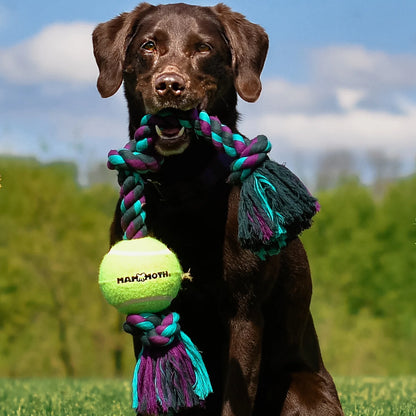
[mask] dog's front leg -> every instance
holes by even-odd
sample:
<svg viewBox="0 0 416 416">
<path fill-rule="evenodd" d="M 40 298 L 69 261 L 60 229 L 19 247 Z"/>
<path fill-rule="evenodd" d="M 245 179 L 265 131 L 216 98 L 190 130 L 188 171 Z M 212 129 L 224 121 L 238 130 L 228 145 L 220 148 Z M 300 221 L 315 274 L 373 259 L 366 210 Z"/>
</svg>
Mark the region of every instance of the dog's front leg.
<svg viewBox="0 0 416 416">
<path fill-rule="evenodd" d="M 248 307 L 252 310 L 250 312 L 241 310 L 237 311 L 235 315 L 231 317 L 229 325 L 230 333 L 230 338 L 228 356 L 228 363 L 226 375 L 223 406 L 222 416 L 251 416 L 254 405 L 257 389 L 261 357 L 261 345 L 263 325 L 261 312 L 259 309 Z"/>
<path fill-rule="evenodd" d="M 224 243 L 224 278 L 228 292 L 226 296 L 229 330 L 229 339 L 228 360 L 225 379 L 222 416 L 248 416 L 252 414 L 257 391 L 261 358 L 263 330 L 263 317 L 261 307 L 261 294 L 259 288 L 263 286 L 262 278 L 264 265 L 253 253 L 242 249 L 238 240 L 238 215 L 239 189 L 235 188 L 230 193 Z"/>
</svg>

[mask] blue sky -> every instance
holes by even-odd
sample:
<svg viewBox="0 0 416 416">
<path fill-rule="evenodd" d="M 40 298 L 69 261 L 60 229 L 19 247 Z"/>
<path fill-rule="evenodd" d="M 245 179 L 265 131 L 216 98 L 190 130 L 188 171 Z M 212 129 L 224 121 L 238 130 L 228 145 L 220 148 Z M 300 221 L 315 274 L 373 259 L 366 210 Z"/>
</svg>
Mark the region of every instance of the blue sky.
<svg viewBox="0 0 416 416">
<path fill-rule="evenodd" d="M 304 161 L 315 160 L 315 167 L 321 153 L 348 151 L 360 156 L 378 152 L 399 162 L 403 175 L 415 169 L 416 143 L 416 0 L 233 0 L 225 3 L 267 29 L 270 39 L 270 50 L 263 74 L 263 94 L 256 104 L 239 103 L 243 117 L 240 130 L 250 137 L 263 132 L 272 140 L 274 159 L 301 168 Z M 46 161 L 57 159 L 77 160 L 82 171 L 98 161 L 105 161 L 108 149 L 122 146 L 127 139 L 127 113 L 122 93 L 103 101 L 95 89 L 97 72 L 91 51 L 90 35 L 94 26 L 136 6 L 134 1 L 64 1 L 0 0 L 0 153 L 35 156 Z M 192 0 L 191 4 L 212 5 L 217 2 Z"/>
</svg>

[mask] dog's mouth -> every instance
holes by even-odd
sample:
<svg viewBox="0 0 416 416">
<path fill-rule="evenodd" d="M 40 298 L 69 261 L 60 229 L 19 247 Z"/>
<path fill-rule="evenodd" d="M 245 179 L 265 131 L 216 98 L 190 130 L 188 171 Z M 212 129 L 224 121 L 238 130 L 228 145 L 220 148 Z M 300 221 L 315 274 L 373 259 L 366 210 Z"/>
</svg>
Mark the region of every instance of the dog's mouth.
<svg viewBox="0 0 416 416">
<path fill-rule="evenodd" d="M 155 125 L 155 131 L 157 136 L 155 142 L 155 149 L 163 156 L 169 156 L 183 153 L 189 145 L 193 134 L 192 130 L 181 125 L 180 120 L 183 119 L 189 119 L 189 112 L 166 109 L 159 113 L 161 116 Z"/>
<path fill-rule="evenodd" d="M 169 128 L 162 128 L 158 126 L 160 125 L 156 125 L 155 128 L 157 134 L 160 139 L 165 140 L 174 140 L 182 138 L 185 133 L 185 127 L 177 128 L 179 127 Z"/>
</svg>

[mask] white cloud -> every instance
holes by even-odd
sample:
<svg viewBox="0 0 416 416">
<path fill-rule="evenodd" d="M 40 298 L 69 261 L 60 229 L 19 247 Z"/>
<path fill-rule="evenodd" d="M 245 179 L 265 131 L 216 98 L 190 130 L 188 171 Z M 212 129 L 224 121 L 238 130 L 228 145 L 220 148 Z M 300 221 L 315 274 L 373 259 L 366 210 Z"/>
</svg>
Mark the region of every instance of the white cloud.
<svg viewBox="0 0 416 416">
<path fill-rule="evenodd" d="M 409 152 L 416 153 L 416 103 L 408 103 L 402 107 L 402 113 L 390 113 L 382 111 L 372 111 L 354 108 L 346 112 L 313 114 L 307 114 L 299 112 L 288 114 L 266 113 L 256 120 L 255 124 L 249 119 L 242 123 L 242 131 L 247 132 L 250 137 L 263 131 L 278 147 L 280 143 L 288 144 L 296 149 L 322 151 L 328 150 L 343 149 L 358 151 L 377 149 L 395 154 Z"/>
<path fill-rule="evenodd" d="M 365 95 L 364 91 L 358 89 L 344 88 L 340 88 L 335 91 L 339 106 L 344 110 L 350 110 L 355 108 L 360 101 Z"/>
<path fill-rule="evenodd" d="M 390 54 L 380 51 L 369 50 L 359 45 L 341 45 L 322 48 L 312 51 L 311 56 L 312 70 L 314 75 L 317 80 L 341 87 L 354 88 L 365 88 L 370 90 L 382 88 L 384 90 L 403 88 L 416 88 L 416 56 L 411 54 Z"/>
<path fill-rule="evenodd" d="M 54 81 L 85 84 L 95 82 L 97 71 L 93 57 L 91 35 L 94 25 L 89 23 L 79 22 L 71 23 L 57 23 L 46 27 L 39 33 L 32 38 L 11 47 L 0 49 L 0 76 L 10 82 L 24 85 Z"/>
<path fill-rule="evenodd" d="M 271 79 L 263 83 L 263 91 L 258 103 L 269 111 L 284 112 L 302 111 L 315 113 L 332 108 L 336 105 L 336 100 L 330 90 L 316 87 L 309 84 L 296 84 L 283 79 Z"/>
</svg>

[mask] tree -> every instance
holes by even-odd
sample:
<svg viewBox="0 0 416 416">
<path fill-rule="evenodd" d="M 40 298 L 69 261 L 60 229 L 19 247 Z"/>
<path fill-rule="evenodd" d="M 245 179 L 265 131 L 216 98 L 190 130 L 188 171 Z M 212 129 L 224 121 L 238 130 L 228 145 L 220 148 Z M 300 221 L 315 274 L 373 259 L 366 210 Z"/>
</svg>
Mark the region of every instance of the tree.
<svg viewBox="0 0 416 416">
<path fill-rule="evenodd" d="M 336 188 L 319 193 L 322 211 L 316 216 L 314 225 L 302 237 L 309 253 L 315 290 L 312 304 L 324 353 L 330 367 L 343 374 L 350 374 L 364 372 L 376 374 L 388 374 L 411 373 L 416 371 L 415 358 L 411 353 L 416 340 L 416 330 L 414 325 L 416 286 L 416 228 L 414 224 L 416 213 L 416 176 L 391 184 L 383 199 L 375 199 L 370 189 L 353 180 L 348 181 Z"/>
<path fill-rule="evenodd" d="M 117 191 L 108 186 L 98 186 L 84 190 L 76 182 L 76 168 L 70 164 L 42 165 L 33 160 L 2 159 L 0 164 L 3 178 L 0 200 L 1 217 L 0 258 L 1 275 L 0 288 L 0 330 L 1 342 L 0 375 L 84 375 L 93 374 L 114 375 L 114 350 L 121 350 L 119 314 L 105 303 L 98 288 L 97 275 L 100 260 L 108 248 L 108 227 Z M 131 345 L 124 339 L 127 348 Z"/>
</svg>

